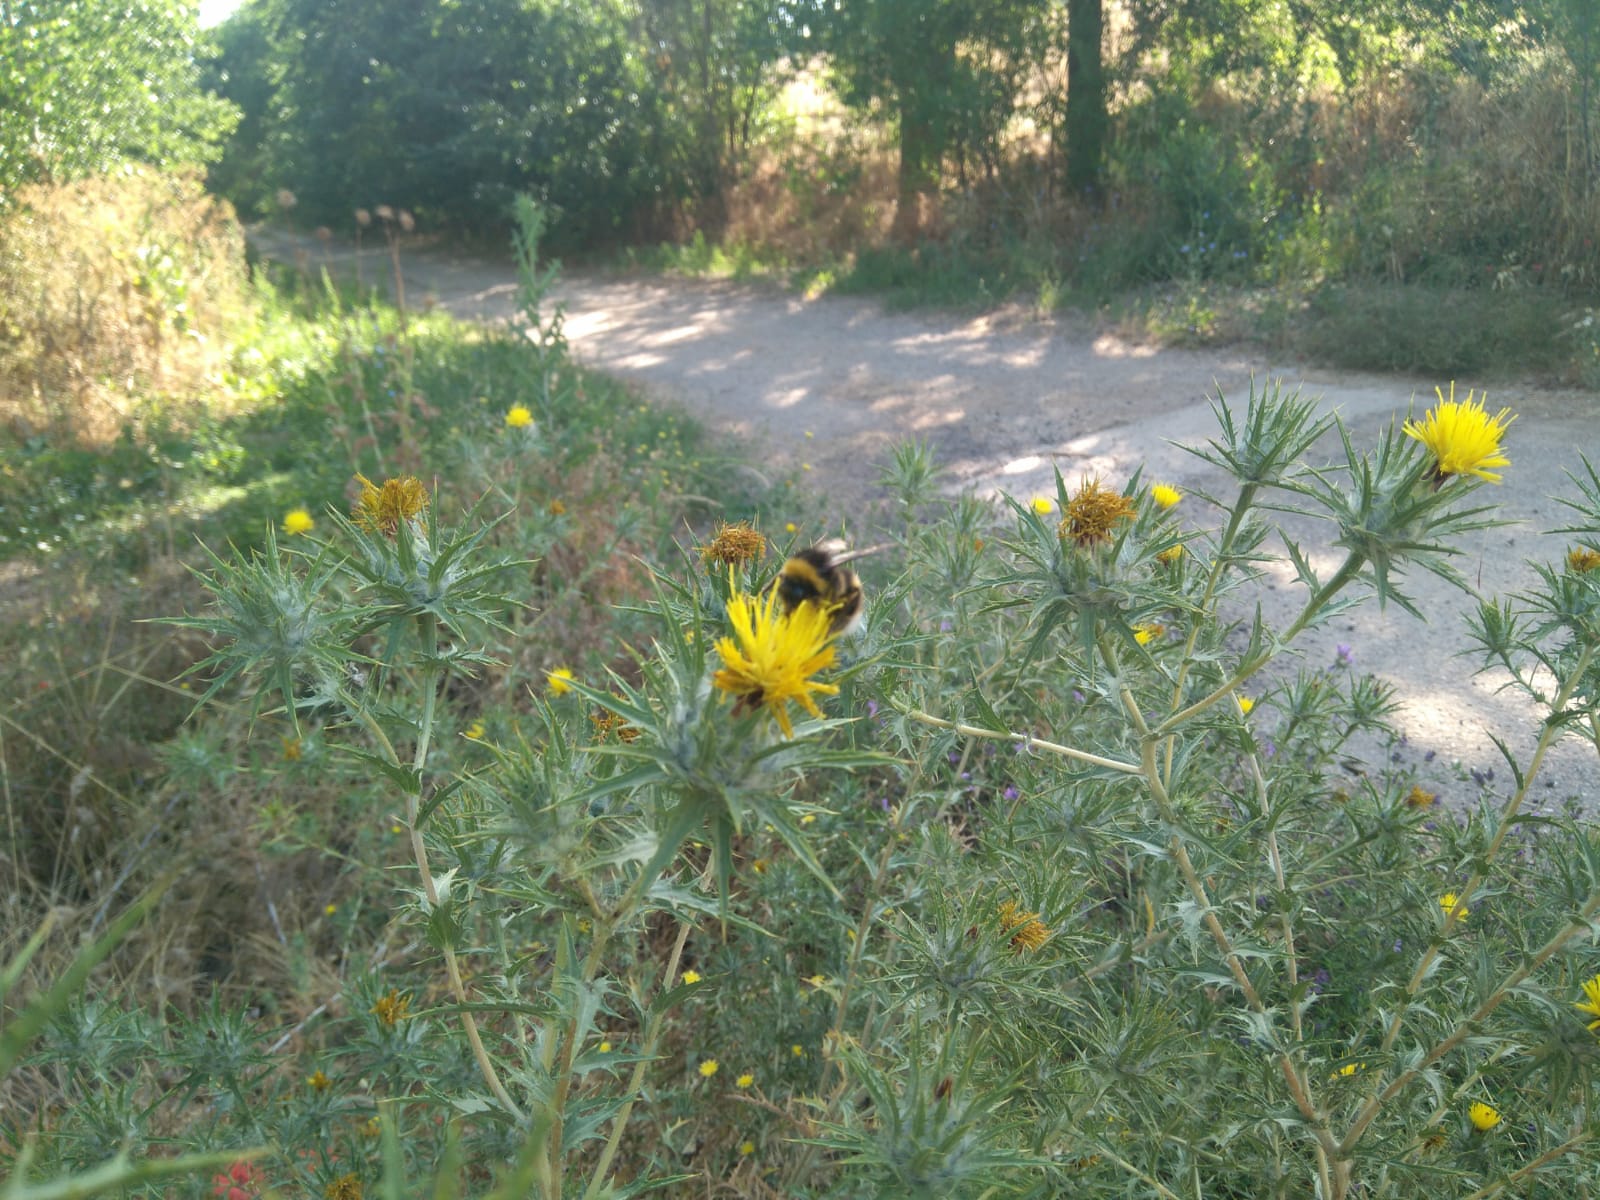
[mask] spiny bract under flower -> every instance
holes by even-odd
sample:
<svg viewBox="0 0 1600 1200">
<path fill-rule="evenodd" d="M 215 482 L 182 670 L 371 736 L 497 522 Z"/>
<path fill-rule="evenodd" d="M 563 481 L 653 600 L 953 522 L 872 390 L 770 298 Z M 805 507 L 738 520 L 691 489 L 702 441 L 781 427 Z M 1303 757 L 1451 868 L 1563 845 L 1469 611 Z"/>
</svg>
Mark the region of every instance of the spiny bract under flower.
<svg viewBox="0 0 1600 1200">
<path fill-rule="evenodd" d="M 1502 482 L 1500 474 L 1490 469 L 1509 465 L 1509 460 L 1501 451 L 1500 440 L 1515 417 L 1507 407 L 1491 417 L 1470 390 L 1465 401 L 1455 401 L 1453 381 L 1449 400 L 1438 388 L 1439 404 L 1428 412 L 1420 423 L 1409 419 L 1403 426 L 1404 433 L 1422 443 L 1435 457 L 1434 473 L 1441 478 L 1469 474 L 1496 483 Z"/>
<path fill-rule="evenodd" d="M 830 613 L 814 603 L 802 603 L 787 614 L 781 609 L 777 588 L 770 588 L 762 600 L 736 591 L 728 602 L 727 613 L 734 635 L 721 638 L 716 647 L 724 665 L 713 675 L 714 686 L 737 698 L 736 713 L 764 706 L 788 737 L 794 734 L 787 707 L 792 700 L 816 718 L 823 716 L 811 694 L 837 694 L 837 686 L 816 682 L 811 676 L 835 663 L 835 651 L 831 643 Z"/>
<path fill-rule="evenodd" d="M 1600 1034 L 1600 973 L 1581 984 L 1586 1000 L 1574 1004 L 1578 1010 L 1595 1018 L 1587 1024 L 1587 1029 Z"/>
<path fill-rule="evenodd" d="M 409 521 L 427 508 L 428 498 L 425 487 L 416 477 L 408 476 L 386 479 L 380 488 L 358 472 L 356 479 L 360 482 L 362 490 L 353 507 L 352 516 L 355 524 L 373 534 L 394 535 L 402 521 Z"/>
</svg>

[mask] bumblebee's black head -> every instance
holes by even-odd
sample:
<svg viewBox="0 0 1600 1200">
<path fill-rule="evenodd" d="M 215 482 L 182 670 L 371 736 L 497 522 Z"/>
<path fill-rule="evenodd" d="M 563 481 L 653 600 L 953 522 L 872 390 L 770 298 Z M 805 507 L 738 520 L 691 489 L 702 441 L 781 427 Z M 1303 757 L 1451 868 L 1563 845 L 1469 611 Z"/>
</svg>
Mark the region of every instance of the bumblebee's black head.
<svg viewBox="0 0 1600 1200">
<path fill-rule="evenodd" d="M 785 562 L 777 584 L 778 594 L 786 609 L 791 610 L 808 601 L 825 602 L 832 599 L 833 588 L 830 579 L 835 569 L 832 556 L 826 551 L 813 546 L 798 551 Z"/>
</svg>

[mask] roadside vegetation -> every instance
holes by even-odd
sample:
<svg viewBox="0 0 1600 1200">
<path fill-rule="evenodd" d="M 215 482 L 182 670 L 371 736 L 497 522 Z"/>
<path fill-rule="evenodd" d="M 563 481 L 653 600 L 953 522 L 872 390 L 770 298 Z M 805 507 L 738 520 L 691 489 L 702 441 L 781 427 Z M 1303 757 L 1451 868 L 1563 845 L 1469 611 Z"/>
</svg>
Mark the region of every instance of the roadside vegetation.
<svg viewBox="0 0 1600 1200">
<path fill-rule="evenodd" d="M 1591 276 L 1582 244 L 1471 277 L 1435 249 L 1389 278 L 1333 254 L 1366 244 L 1301 204 L 1275 229 L 1320 248 L 1290 267 L 1250 219 L 1231 220 L 1279 167 L 1229 158 L 1251 139 L 1195 91 L 1141 127 L 1127 103 L 1107 104 L 1099 163 L 1080 139 L 1038 223 L 981 238 L 967 197 L 1018 195 L 1026 143 L 977 121 L 910 131 L 904 123 L 953 95 L 839 61 L 841 97 L 866 113 L 895 113 L 915 171 L 847 121 L 830 149 L 795 132 L 773 154 L 820 155 L 780 193 L 817 206 L 793 220 L 774 203 L 765 240 L 739 239 L 754 176 L 724 177 L 721 159 L 694 160 L 693 22 L 655 27 L 661 55 L 642 59 L 606 7 L 529 6 L 532 31 L 501 23 L 504 41 L 679 81 L 627 100 L 683 139 L 559 149 L 474 190 L 371 172 L 436 170 L 456 141 L 404 123 L 435 107 L 361 106 L 360 88 L 497 77 L 484 65 L 422 76 L 367 53 L 370 76 L 321 70 L 360 42 L 405 33 L 417 53 L 480 47 L 494 11 L 457 6 L 419 24 L 335 28 L 370 5 L 247 8 L 221 35 L 260 37 L 260 77 L 227 68 L 240 114 L 206 89 L 187 10 L 159 0 L 122 8 L 130 46 L 164 48 L 170 72 L 96 74 L 91 0 L 61 24 L 0 8 L 0 46 L 103 89 L 29 90 L 33 75 L 1 78 L 7 209 L 0 213 L 0 1196 L 1395 1197 L 1582 1196 L 1600 1187 L 1600 843 L 1591 815 L 1531 808 L 1549 746 L 1575 737 L 1600 749 L 1600 473 L 1557 482 L 1560 514 L 1527 594 L 1468 602 L 1462 648 L 1544 714 L 1533 751 L 1447 795 L 1428 793 L 1384 754 L 1356 762 L 1354 746 L 1385 743 L 1392 698 L 1348 646 L 1333 661 L 1289 663 L 1302 632 L 1373 605 L 1409 611 L 1417 571 L 1463 583 L 1451 562 L 1492 520 L 1510 412 L 1442 393 L 1432 407 L 1330 462 L 1306 461 L 1332 427 L 1313 404 L 1268 386 L 1217 398 L 1215 438 L 1200 452 L 1233 481 L 1218 496 L 1187 495 L 1144 475 L 1058 481 L 1053 496 L 1001 506 L 939 490 L 939 465 L 914 443 L 871 467 L 885 505 L 843 532 L 878 551 L 854 563 L 865 580 L 866 620 L 845 632 L 850 578 L 787 562 L 819 529 L 800 481 L 713 443 L 675 412 L 575 366 L 549 298 L 551 237 L 571 246 L 667 222 L 696 269 L 808 266 L 815 286 L 904 286 L 911 298 L 1017 295 L 985 263 L 1012 263 L 1018 280 L 1072 242 L 1125 262 L 1064 271 L 1049 306 L 1135 281 L 1200 327 L 1208 295 L 1264 297 L 1256 320 L 1340 289 L 1420 307 L 1429 296 L 1468 297 L 1450 336 L 1475 351 L 1540 312 L 1581 313 Z M 450 225 L 505 236 L 518 265 L 520 318 L 506 329 L 461 326 L 403 299 L 407 238 Z M 1408 193 L 1438 157 L 1400 169 L 1375 214 L 1426 241 L 1454 221 L 1510 222 L 1514 200 L 1465 189 Z M 248 262 L 236 209 L 199 182 L 207 165 L 241 202 L 307 225 L 300 261 L 280 269 Z M 385 280 L 337 280 L 320 270 L 335 216 L 391 251 Z M 992 4 L 983 63 L 1031 52 L 1053 9 Z M 1570 89 L 1577 41 L 1538 40 L 1524 10 L 1490 32 Z M 1112 204 L 1137 131 L 1187 148 L 1181 171 L 1148 170 L 1138 204 Z M 1298 580 L 1303 607 L 1285 625 L 1235 624 L 1274 566 Z M 1372 42 L 1309 5 L 1342 87 L 1354 89 Z M 310 141 L 314 87 L 353 87 L 348 125 L 385 150 L 371 162 L 325 120 Z M 1245 173 L 1183 218 L 1186 242 L 1156 199 L 1231 162 Z M 1520 200 L 1527 238 L 1557 237 L 1581 197 L 1535 207 L 1535 171 Z M 816 44 L 828 53 L 879 47 L 889 26 L 823 25 Z M 1187 26 L 1191 57 L 1237 51 L 1235 25 Z M 667 189 L 606 170 L 612 152 L 683 174 Z M 1284 510 L 1321 514 L 1327 537 L 1301 546 L 1276 526 Z M 247 104 L 240 88 L 301 88 L 295 104 Z M 1475 97 L 1508 83 L 1492 38 Z M 294 154 L 351 173 L 300 185 Z M 885 188 L 894 205 L 870 215 L 847 198 Z M 304 60 L 283 58 L 286 25 L 314 42 Z M 685 164 L 713 160 L 716 200 Z"/>
</svg>

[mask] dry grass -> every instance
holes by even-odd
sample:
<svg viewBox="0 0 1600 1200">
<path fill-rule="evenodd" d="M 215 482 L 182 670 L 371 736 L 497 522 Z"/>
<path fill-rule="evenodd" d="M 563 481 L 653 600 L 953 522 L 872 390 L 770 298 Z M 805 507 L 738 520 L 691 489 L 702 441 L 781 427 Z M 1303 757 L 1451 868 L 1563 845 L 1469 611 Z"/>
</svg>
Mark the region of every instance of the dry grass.
<svg viewBox="0 0 1600 1200">
<path fill-rule="evenodd" d="M 225 363 L 228 329 L 243 310 L 246 278 L 242 239 L 231 206 L 205 194 L 199 177 L 133 171 L 62 185 L 33 185 L 19 192 L 12 214 L 0 226 L 0 417 L 18 439 L 42 432 L 95 445 L 106 441 L 137 416 L 140 402 L 148 397 L 203 394 Z"/>
</svg>

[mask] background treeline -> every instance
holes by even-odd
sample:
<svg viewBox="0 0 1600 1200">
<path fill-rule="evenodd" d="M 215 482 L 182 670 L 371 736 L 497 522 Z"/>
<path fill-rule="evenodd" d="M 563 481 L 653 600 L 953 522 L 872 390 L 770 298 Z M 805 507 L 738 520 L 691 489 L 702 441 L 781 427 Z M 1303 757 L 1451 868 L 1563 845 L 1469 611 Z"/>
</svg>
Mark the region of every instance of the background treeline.
<svg viewBox="0 0 1600 1200">
<path fill-rule="evenodd" d="M 1550 281 L 1585 289 L 1594 285 L 1600 9 L 1588 0 L 1066 0 L 607 0 L 579 5 L 537 0 L 371 3 L 362 0 L 255 0 L 222 29 L 213 84 L 244 116 L 213 180 L 245 212 L 265 211 L 278 187 L 292 189 L 307 223 L 347 224 L 354 207 L 403 203 L 426 223 L 468 231 L 502 227 L 514 192 L 536 192 L 558 212 L 557 237 L 570 246 L 704 232 L 812 249 L 830 227 L 838 240 L 959 241 L 966 255 L 1031 240 L 1027 261 L 1068 282 L 1093 274 L 1112 284 L 1181 276 L 1263 279 L 1353 273 L 1476 287 Z M 797 79 L 834 105 L 832 119 L 796 117 Z M 872 210 L 835 220 L 852 203 Z"/>
</svg>

